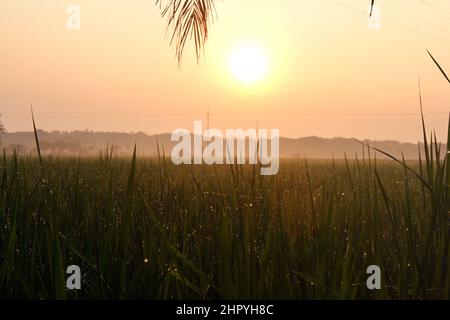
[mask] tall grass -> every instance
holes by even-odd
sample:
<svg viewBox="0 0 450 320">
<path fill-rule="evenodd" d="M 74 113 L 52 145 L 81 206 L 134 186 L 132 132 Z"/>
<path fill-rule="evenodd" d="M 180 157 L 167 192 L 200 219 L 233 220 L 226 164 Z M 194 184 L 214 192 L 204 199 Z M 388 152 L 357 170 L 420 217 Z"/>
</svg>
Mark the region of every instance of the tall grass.
<svg viewBox="0 0 450 320">
<path fill-rule="evenodd" d="M 137 159 L 135 147 L 132 159 L 115 158 L 111 149 L 99 158 L 67 159 L 2 155 L 0 173 L 0 297 L 4 299 L 133 299 L 213 299 L 413 299 L 450 299 L 449 245 L 450 241 L 450 120 L 447 149 L 443 150 L 434 133 L 429 139 L 422 116 L 424 148 L 420 161 L 408 162 L 367 146 L 356 160 L 305 161 L 299 160 L 283 160 L 278 176 L 259 176 L 254 166 L 173 166 L 163 153 L 155 159 Z M 66 291 L 65 286 L 65 267 L 74 264 L 79 265 L 83 272 L 82 291 Z M 374 263 L 382 269 L 382 290 L 369 291 L 366 286 L 366 268 Z M 376 151 L 389 156 L 393 161 L 377 160 Z M 39 140 L 33 118 L 37 145 Z"/>
<path fill-rule="evenodd" d="M 0 226 L 0 297 L 5 298 L 41 298 L 45 299 L 108 298 L 126 299 L 135 298 L 161 299 L 180 298 L 276 298 L 334 299 L 381 298 L 406 299 L 449 298 L 449 179 L 447 158 L 443 161 L 433 138 L 424 161 L 398 165 L 391 161 L 379 161 L 368 149 L 362 159 L 341 161 L 283 161 L 278 177 L 261 177 L 252 166 L 228 167 L 191 166 L 177 167 L 164 159 L 133 159 L 130 167 L 129 160 L 107 156 L 97 159 L 69 159 L 45 158 L 44 171 L 38 159 L 3 155 L 0 179 Z M 83 289 L 79 292 L 65 291 L 65 268 L 72 264 L 80 265 L 83 272 Z M 374 263 L 382 268 L 383 290 L 371 292 L 366 289 L 366 268 Z M 410 170 L 418 173 L 423 179 L 418 179 Z"/>
</svg>

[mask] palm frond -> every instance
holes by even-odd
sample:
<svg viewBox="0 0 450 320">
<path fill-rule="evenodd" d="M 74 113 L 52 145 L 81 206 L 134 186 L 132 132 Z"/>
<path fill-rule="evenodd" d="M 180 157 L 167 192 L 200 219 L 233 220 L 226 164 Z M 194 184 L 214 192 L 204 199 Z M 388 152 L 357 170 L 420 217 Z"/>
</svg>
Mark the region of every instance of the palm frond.
<svg viewBox="0 0 450 320">
<path fill-rule="evenodd" d="M 212 20 L 213 14 L 215 11 L 214 0 L 156 0 L 156 4 L 162 9 L 162 16 L 168 18 L 168 30 L 171 29 L 171 38 L 170 43 L 175 45 L 176 55 L 179 64 L 181 63 L 183 52 L 188 40 L 194 40 L 197 62 L 200 58 L 201 52 L 208 38 L 209 30 L 209 25 Z M 375 0 L 371 0 L 371 6 L 370 15 L 372 17 Z"/>
<path fill-rule="evenodd" d="M 162 9 L 162 16 L 168 18 L 168 29 L 172 32 L 170 43 L 175 45 L 177 59 L 180 64 L 181 62 L 184 49 L 188 40 L 193 40 L 195 45 L 196 55 L 198 61 L 203 47 L 208 38 L 209 29 L 209 25 L 212 20 L 213 12 L 215 11 L 214 4 L 214 0 L 156 0 L 156 2 Z"/>
</svg>

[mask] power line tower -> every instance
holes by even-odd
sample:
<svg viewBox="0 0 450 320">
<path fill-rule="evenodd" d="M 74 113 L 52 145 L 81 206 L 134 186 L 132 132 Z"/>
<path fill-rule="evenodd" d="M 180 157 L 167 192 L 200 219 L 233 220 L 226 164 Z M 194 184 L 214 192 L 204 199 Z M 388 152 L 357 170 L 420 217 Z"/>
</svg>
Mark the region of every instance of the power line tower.
<svg viewBox="0 0 450 320">
<path fill-rule="evenodd" d="M 206 116 L 207 114 L 207 130 L 211 129 L 210 128 L 210 110 L 208 107 L 207 112 Z"/>
</svg>

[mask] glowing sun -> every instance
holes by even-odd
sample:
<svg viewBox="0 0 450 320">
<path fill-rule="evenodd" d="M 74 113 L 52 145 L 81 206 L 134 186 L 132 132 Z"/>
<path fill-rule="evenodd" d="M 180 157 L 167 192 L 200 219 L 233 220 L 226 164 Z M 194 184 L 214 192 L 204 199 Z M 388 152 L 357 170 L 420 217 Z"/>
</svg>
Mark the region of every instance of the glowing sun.
<svg viewBox="0 0 450 320">
<path fill-rule="evenodd" d="M 268 67 L 268 61 L 267 56 L 261 48 L 253 46 L 243 46 L 233 50 L 229 57 L 229 69 L 234 78 L 241 83 L 249 85 L 263 80 L 267 73 Z"/>
</svg>

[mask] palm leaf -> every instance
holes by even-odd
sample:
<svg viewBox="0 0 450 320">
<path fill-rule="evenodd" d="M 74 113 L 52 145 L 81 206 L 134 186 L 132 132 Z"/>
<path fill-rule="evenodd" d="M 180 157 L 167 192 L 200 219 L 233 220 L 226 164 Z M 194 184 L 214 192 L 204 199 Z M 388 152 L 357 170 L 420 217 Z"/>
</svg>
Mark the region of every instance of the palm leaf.
<svg viewBox="0 0 450 320">
<path fill-rule="evenodd" d="M 170 43 L 175 45 L 176 57 L 180 65 L 183 53 L 188 40 L 194 40 L 197 62 L 200 58 L 200 53 L 204 46 L 208 38 L 209 32 L 209 24 L 212 20 L 213 14 L 215 11 L 214 0 L 156 0 L 156 4 L 162 9 L 162 16 L 168 18 L 168 28 L 172 32 Z M 370 16 L 372 17 L 375 0 L 371 0 Z"/>
<path fill-rule="evenodd" d="M 193 40 L 195 45 L 196 55 L 198 61 L 200 58 L 200 52 L 208 38 L 209 28 L 209 24 L 212 19 L 212 13 L 214 10 L 214 0 L 157 0 L 157 2 L 162 8 L 162 16 L 168 17 L 168 28 L 172 30 L 172 34 L 170 43 L 175 45 L 177 59 L 179 63 L 181 63 L 182 55 L 187 42 L 187 40 Z"/>
</svg>

